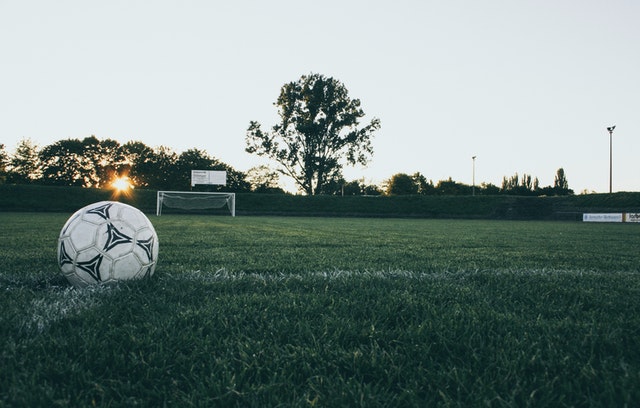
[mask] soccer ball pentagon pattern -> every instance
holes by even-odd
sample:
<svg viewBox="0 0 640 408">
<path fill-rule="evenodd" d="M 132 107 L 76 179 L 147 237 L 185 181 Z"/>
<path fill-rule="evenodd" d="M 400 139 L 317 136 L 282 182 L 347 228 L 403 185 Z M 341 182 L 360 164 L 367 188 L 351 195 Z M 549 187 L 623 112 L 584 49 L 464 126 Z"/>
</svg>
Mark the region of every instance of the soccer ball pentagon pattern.
<svg viewBox="0 0 640 408">
<path fill-rule="evenodd" d="M 137 279 L 152 276 L 157 263 L 159 244 L 156 233 L 149 219 L 139 210 L 129 205 L 112 201 L 102 201 L 84 207 L 73 214 L 62 228 L 58 241 L 58 262 L 62 273 L 72 285 L 78 288 L 93 284 L 115 282 L 123 280 Z"/>
</svg>

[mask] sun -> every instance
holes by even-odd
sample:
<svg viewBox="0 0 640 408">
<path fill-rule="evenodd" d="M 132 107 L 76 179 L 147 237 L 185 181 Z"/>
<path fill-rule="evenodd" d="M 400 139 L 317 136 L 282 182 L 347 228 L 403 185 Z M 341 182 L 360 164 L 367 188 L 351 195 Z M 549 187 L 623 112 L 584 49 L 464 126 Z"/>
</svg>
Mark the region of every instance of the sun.
<svg viewBox="0 0 640 408">
<path fill-rule="evenodd" d="M 128 177 L 117 177 L 112 183 L 112 187 L 115 189 L 119 191 L 123 191 L 127 190 L 132 187 L 129 181 Z"/>
<path fill-rule="evenodd" d="M 114 189 L 116 194 L 123 194 L 127 195 L 134 186 L 128 176 L 120 176 L 119 177 L 115 177 L 111 183 L 111 187 Z"/>
</svg>

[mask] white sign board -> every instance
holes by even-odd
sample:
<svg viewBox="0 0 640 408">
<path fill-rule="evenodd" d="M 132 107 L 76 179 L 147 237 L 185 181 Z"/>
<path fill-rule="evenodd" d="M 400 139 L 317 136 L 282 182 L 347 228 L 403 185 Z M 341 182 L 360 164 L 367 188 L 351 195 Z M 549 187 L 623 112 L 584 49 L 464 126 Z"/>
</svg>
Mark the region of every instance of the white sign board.
<svg viewBox="0 0 640 408">
<path fill-rule="evenodd" d="M 640 213 L 626 213 L 625 216 L 625 222 L 636 222 L 636 223 L 640 222 Z"/>
<path fill-rule="evenodd" d="M 623 213 L 584 213 L 583 216 L 583 221 L 586 222 L 623 222 Z"/>
<path fill-rule="evenodd" d="M 196 184 L 215 185 L 226 185 L 226 171 L 199 170 L 191 170 L 191 187 L 195 186 Z"/>
</svg>

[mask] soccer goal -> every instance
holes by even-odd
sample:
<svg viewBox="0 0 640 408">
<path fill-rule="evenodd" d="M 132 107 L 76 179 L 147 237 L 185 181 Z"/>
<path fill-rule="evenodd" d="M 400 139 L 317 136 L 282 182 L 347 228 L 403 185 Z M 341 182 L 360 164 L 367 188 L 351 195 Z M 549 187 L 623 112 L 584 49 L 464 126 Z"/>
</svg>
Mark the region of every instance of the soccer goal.
<svg viewBox="0 0 640 408">
<path fill-rule="evenodd" d="M 235 217 L 235 193 L 217 192 L 195 192 L 173 191 L 157 191 L 157 208 L 156 215 L 161 216 L 163 206 L 169 208 L 193 211 L 197 210 L 218 209 L 227 206 L 233 217 Z"/>
</svg>

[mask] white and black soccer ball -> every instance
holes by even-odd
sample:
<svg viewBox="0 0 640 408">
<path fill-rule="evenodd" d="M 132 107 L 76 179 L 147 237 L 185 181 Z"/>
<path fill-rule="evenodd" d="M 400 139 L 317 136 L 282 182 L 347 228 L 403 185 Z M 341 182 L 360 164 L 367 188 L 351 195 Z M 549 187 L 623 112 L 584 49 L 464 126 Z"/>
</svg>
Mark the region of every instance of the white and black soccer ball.
<svg viewBox="0 0 640 408">
<path fill-rule="evenodd" d="M 58 241 L 58 262 L 62 273 L 72 285 L 78 288 L 93 284 L 114 282 L 148 277 L 153 275 L 158 259 L 159 244 L 156 232 L 148 218 L 139 210 L 129 205 L 112 201 L 102 201 L 84 207 L 73 214 L 62 228 Z"/>
</svg>

